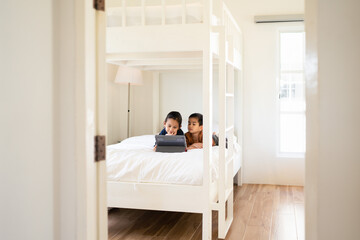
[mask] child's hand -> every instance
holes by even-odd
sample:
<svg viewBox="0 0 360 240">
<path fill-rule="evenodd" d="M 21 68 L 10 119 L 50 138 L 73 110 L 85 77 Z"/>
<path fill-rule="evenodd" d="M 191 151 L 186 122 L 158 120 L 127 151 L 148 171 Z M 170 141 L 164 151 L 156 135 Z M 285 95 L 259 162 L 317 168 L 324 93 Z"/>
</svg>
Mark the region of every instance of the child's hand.
<svg viewBox="0 0 360 240">
<path fill-rule="evenodd" d="M 190 150 L 195 149 L 192 145 L 188 147 L 187 146 L 186 150 Z"/>
<path fill-rule="evenodd" d="M 157 145 L 155 145 L 153 149 L 155 151 L 156 151 Z"/>
<path fill-rule="evenodd" d="M 195 149 L 199 149 L 203 148 L 203 144 L 201 143 L 195 143 L 191 145 L 186 149 L 188 150 Z"/>
<path fill-rule="evenodd" d="M 176 135 L 176 132 L 170 132 L 165 135 Z"/>
<path fill-rule="evenodd" d="M 199 149 L 203 148 L 203 143 L 195 143 L 191 145 L 195 147 L 193 148 Z"/>
</svg>

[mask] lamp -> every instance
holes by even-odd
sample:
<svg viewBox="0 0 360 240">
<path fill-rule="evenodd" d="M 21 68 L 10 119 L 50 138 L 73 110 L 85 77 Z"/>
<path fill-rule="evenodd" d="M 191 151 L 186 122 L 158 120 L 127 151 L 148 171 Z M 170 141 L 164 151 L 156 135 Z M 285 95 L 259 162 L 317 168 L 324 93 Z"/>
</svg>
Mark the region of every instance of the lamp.
<svg viewBox="0 0 360 240">
<path fill-rule="evenodd" d="M 141 85 L 142 83 L 142 74 L 141 70 L 134 68 L 122 66 L 119 66 L 118 69 L 115 80 L 115 83 L 126 84 L 128 85 L 128 107 L 127 126 L 127 138 L 129 138 L 130 120 L 130 85 Z"/>
</svg>

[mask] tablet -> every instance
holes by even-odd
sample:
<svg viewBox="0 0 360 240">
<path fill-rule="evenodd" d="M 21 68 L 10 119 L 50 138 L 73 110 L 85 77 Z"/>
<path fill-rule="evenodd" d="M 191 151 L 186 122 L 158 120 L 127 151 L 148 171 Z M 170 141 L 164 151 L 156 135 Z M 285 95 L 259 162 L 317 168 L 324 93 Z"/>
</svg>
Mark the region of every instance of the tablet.
<svg viewBox="0 0 360 240">
<path fill-rule="evenodd" d="M 186 148 L 186 143 L 185 136 L 183 135 L 155 135 L 156 145 L 157 145 L 156 150 L 156 152 L 185 152 Z"/>
</svg>

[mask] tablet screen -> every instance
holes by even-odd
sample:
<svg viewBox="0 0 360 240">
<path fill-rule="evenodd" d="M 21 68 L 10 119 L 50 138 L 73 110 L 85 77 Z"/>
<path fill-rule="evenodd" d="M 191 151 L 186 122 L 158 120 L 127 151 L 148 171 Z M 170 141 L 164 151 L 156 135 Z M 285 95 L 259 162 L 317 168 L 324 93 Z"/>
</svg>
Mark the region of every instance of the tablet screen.
<svg viewBox="0 0 360 240">
<path fill-rule="evenodd" d="M 155 136 L 156 140 L 156 145 L 159 146 L 186 146 L 186 142 L 185 137 L 184 135 L 157 135 Z"/>
</svg>

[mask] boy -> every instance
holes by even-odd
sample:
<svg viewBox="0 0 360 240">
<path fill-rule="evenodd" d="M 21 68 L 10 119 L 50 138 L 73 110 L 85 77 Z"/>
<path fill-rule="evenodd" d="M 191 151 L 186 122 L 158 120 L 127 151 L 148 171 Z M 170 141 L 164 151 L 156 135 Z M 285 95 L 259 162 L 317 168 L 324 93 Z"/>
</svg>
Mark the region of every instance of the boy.
<svg viewBox="0 0 360 240">
<path fill-rule="evenodd" d="M 185 135 L 187 147 L 188 150 L 195 149 L 203 148 L 203 115 L 199 113 L 194 113 L 189 116 L 188 125 L 188 131 Z M 214 140 L 213 138 L 212 144 L 214 147 L 215 143 Z"/>
</svg>

